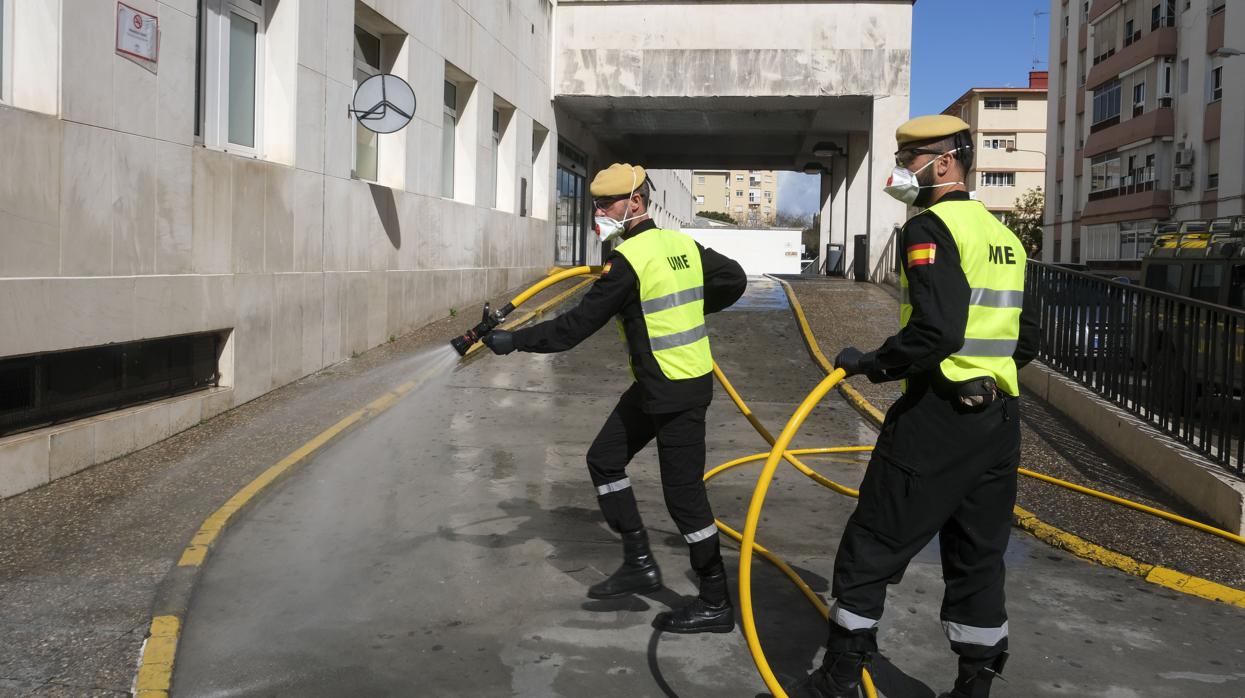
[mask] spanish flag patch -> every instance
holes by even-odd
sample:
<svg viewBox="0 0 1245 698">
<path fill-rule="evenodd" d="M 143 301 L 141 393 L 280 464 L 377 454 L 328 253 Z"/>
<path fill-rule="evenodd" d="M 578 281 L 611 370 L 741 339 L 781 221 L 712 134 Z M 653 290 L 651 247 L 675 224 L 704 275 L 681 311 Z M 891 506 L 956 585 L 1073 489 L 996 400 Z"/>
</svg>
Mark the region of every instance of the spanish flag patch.
<svg viewBox="0 0 1245 698">
<path fill-rule="evenodd" d="M 935 263 L 937 244 L 931 243 L 911 245 L 907 249 L 907 266 L 927 265 Z"/>
<path fill-rule="evenodd" d="M 606 262 L 601 271 L 601 275 L 605 275 L 608 274 L 612 266 L 612 262 Z"/>
</svg>

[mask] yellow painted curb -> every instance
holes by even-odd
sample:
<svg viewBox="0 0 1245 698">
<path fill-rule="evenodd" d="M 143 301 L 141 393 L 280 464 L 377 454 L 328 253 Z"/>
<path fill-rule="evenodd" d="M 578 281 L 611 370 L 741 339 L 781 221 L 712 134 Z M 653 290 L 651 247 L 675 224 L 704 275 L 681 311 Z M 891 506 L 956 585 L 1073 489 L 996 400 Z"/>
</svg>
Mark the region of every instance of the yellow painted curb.
<svg viewBox="0 0 1245 698">
<path fill-rule="evenodd" d="M 1245 609 L 1245 591 L 1230 587 L 1164 567 L 1147 564 L 1089 541 L 1044 522 L 1017 505 L 1014 509 L 1015 524 L 1051 546 L 1064 550 L 1084 559 L 1143 578 L 1148 582 L 1186 594 L 1239 607 Z M 784 280 L 771 277 L 783 285 L 811 356 L 828 375 L 834 368 L 821 351 L 791 285 Z M 837 386 L 848 402 L 876 427 L 880 427 L 885 415 L 843 380 Z"/>
<path fill-rule="evenodd" d="M 141 698 L 166 698 L 171 685 L 172 671 L 180 629 L 180 620 L 175 616 L 155 616 L 150 627 L 150 634 L 143 647 L 139 671 L 134 686 L 134 693 Z"/>
</svg>

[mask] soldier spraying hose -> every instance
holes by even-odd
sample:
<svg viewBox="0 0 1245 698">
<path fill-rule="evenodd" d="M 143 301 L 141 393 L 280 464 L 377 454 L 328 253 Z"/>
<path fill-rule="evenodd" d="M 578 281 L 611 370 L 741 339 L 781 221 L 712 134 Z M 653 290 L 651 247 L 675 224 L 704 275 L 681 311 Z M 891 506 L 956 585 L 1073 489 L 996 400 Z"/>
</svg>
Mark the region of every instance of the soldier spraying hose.
<svg viewBox="0 0 1245 698">
<path fill-rule="evenodd" d="M 604 519 L 622 537 L 623 563 L 612 575 L 587 590 L 590 598 L 607 599 L 656 591 L 663 585 L 626 469 L 633 457 L 653 439 L 657 442 L 663 494 L 668 509 L 689 548 L 692 566 L 699 579 L 699 595 L 685 607 L 659 614 L 654 623 L 661 630 L 678 633 L 729 632 L 736 626 L 714 519 L 702 478 L 705 470 L 705 414 L 712 397 L 712 360 L 705 315 L 731 306 L 744 292 L 747 280 L 739 264 L 699 244 L 683 233 L 657 228 L 647 213 L 652 188 L 643 167 L 616 163 L 598 173 L 592 183 L 597 233 L 602 242 L 621 239 L 604 263 L 601 275 L 577 307 L 548 322 L 513 332 L 491 329 L 481 339 L 496 355 L 519 351 L 550 353 L 570 350 L 616 317 L 629 354 L 634 383 L 626 390 L 587 452 L 588 469 Z M 487 316 L 478 329 L 489 330 Z"/>
</svg>

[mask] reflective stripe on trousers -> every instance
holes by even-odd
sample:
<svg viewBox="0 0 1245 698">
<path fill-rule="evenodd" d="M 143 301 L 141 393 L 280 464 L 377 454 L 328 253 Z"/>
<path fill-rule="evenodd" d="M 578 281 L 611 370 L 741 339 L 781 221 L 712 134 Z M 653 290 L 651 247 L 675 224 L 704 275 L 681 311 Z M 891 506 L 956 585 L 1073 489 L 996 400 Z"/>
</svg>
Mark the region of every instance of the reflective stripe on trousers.
<svg viewBox="0 0 1245 698">
<path fill-rule="evenodd" d="M 602 496 L 627 489 L 631 487 L 631 483 L 629 477 L 624 478 L 614 482 L 601 485 L 596 488 L 598 496 Z"/>
<path fill-rule="evenodd" d="M 836 624 L 850 631 L 864 630 L 871 629 L 877 626 L 879 621 L 859 615 L 842 608 L 836 601 L 831 609 L 830 616 L 830 620 Z"/>
<path fill-rule="evenodd" d="M 1008 637 L 1008 624 L 1005 620 L 1002 626 L 989 628 L 972 626 L 945 621 L 942 624 L 946 635 L 951 642 L 992 647 Z"/>
<path fill-rule="evenodd" d="M 717 529 L 716 524 L 710 524 L 708 527 L 683 536 L 686 542 L 690 544 L 705 540 L 717 534 Z"/>
</svg>

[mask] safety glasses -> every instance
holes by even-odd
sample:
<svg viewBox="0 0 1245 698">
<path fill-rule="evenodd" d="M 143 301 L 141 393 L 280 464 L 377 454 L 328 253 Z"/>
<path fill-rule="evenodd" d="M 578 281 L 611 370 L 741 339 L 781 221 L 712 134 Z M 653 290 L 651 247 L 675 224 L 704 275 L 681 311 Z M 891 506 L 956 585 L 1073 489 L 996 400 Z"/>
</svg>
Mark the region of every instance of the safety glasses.
<svg viewBox="0 0 1245 698">
<path fill-rule="evenodd" d="M 912 149 L 902 149 L 896 152 L 895 159 L 897 166 L 903 168 L 907 168 L 918 156 L 923 154 L 940 155 L 946 154 L 941 151 L 917 148 Z"/>
<path fill-rule="evenodd" d="M 615 203 L 630 198 L 630 195 L 619 195 L 615 196 L 594 198 L 592 202 L 594 209 L 607 209 Z"/>
</svg>

